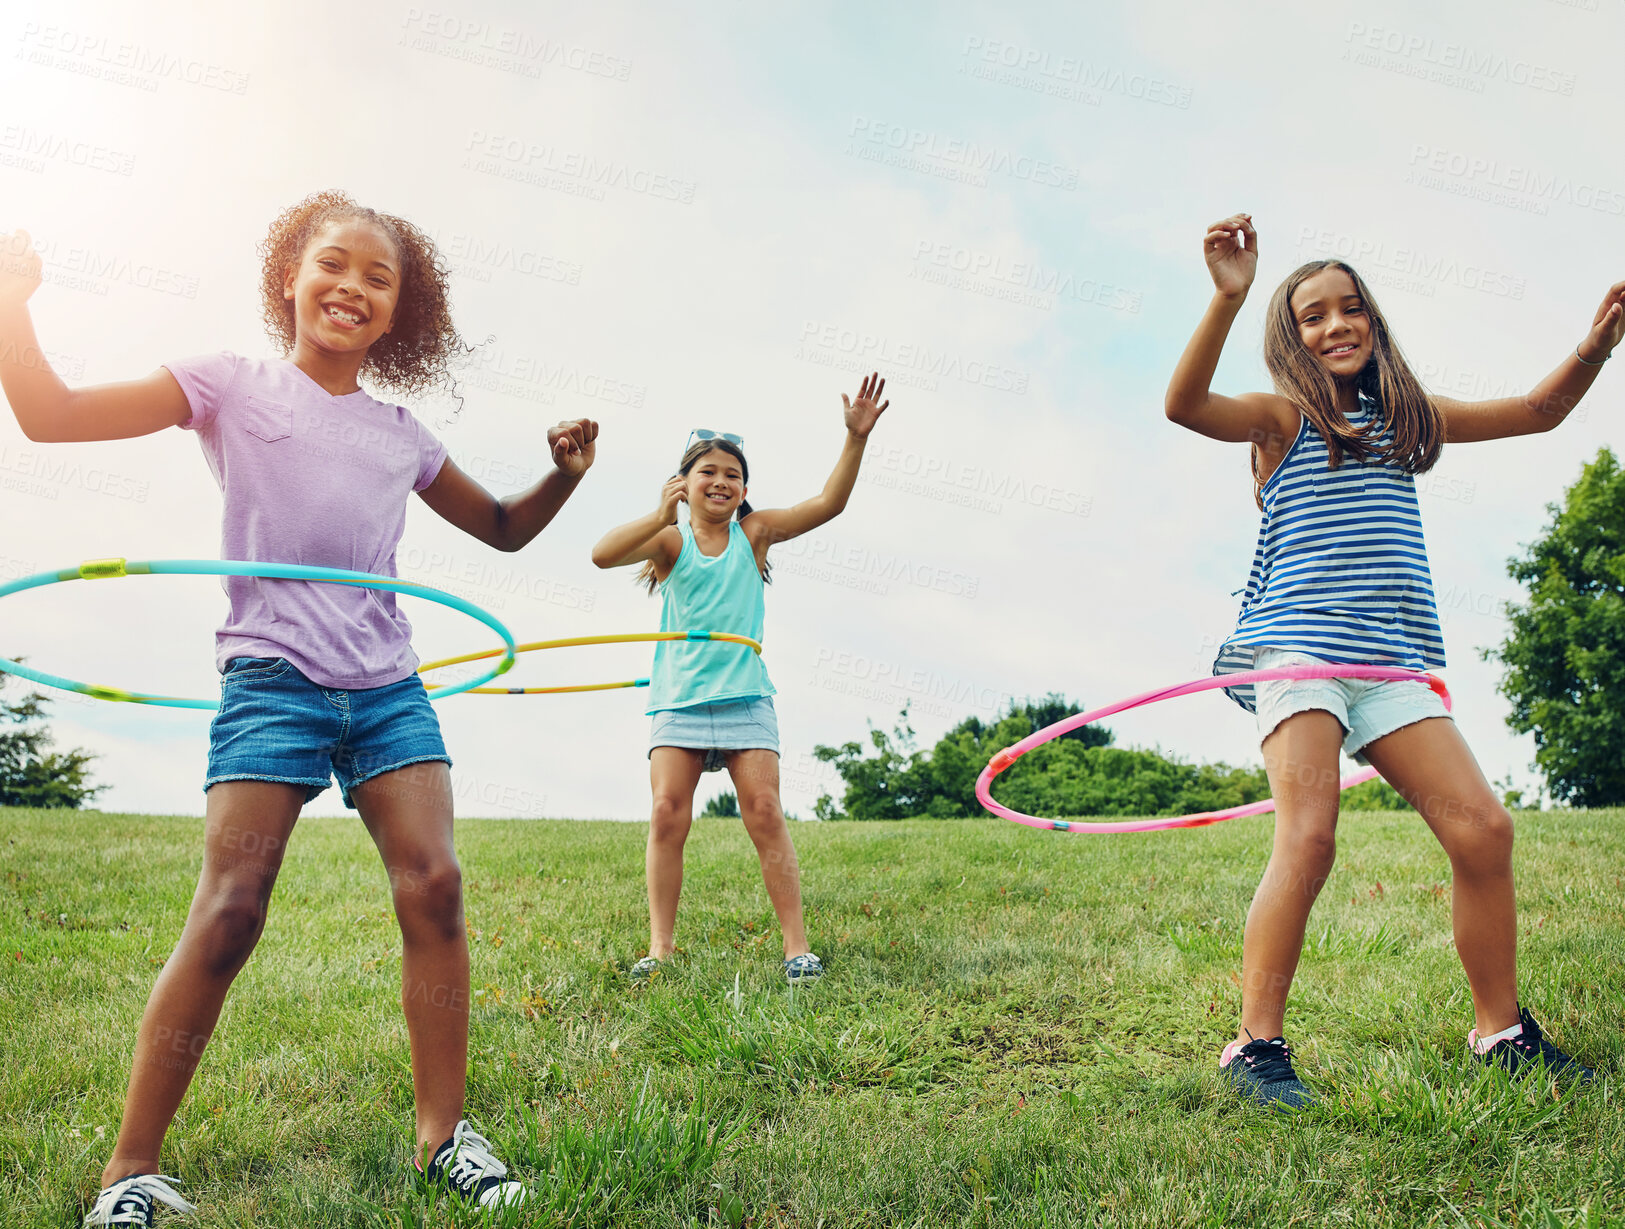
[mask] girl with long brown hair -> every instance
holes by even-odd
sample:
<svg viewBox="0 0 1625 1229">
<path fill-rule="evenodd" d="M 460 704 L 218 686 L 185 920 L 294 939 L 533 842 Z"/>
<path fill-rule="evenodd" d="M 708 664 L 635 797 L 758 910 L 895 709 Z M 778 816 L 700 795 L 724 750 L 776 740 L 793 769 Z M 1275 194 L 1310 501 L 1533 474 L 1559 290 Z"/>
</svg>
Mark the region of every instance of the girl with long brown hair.
<svg viewBox="0 0 1625 1229">
<path fill-rule="evenodd" d="M 1257 272 L 1257 234 L 1249 214 L 1238 214 L 1210 226 L 1203 244 L 1215 295 L 1170 380 L 1164 405 L 1168 419 L 1216 440 L 1249 444 L 1261 528 L 1241 613 L 1215 664 L 1216 674 L 1308 663 L 1379 664 L 1421 670 L 1445 665 L 1413 478 L 1435 464 L 1443 445 L 1537 433 L 1557 427 L 1585 393 L 1625 330 L 1625 281 L 1611 287 L 1575 350 L 1526 396 L 1467 403 L 1430 395 L 1412 373 L 1362 279 L 1342 261 L 1314 261 L 1299 268 L 1278 287 L 1267 310 L 1265 356 L 1275 389 L 1228 398 L 1209 391 L 1221 350 Z M 1233 699 L 1257 715 L 1265 765 L 1277 804 L 1273 851 L 1248 915 L 1244 938 L 1241 1028 L 1219 1057 L 1222 1073 L 1241 1095 L 1259 1103 L 1294 1108 L 1314 1101 L 1294 1070 L 1283 1032 L 1285 1008 L 1312 904 L 1330 872 L 1335 848 L 1340 750 L 1374 766 L 1421 814 L 1452 862 L 1454 938 L 1472 993 L 1475 1015 L 1469 1050 L 1516 1073 L 1538 1066 L 1584 1079 L 1591 1071 L 1553 1046 L 1518 1000 L 1515 964 L 1516 923 L 1511 861 L 1513 825 L 1437 696 L 1421 681 L 1276 680 L 1229 689 Z"/>
<path fill-rule="evenodd" d="M 736 790 L 741 819 L 757 850 L 763 879 L 783 933 L 785 975 L 792 984 L 820 978 L 823 964 L 810 950 L 804 927 L 798 864 L 779 798 L 779 745 L 773 686 L 758 656 L 745 645 L 680 641 L 659 643 L 651 675 L 648 714 L 654 719 L 649 754 L 653 808 L 645 860 L 650 920 L 649 952 L 630 969 L 633 980 L 645 980 L 675 953 L 675 922 L 695 790 L 702 773 L 727 768 Z M 843 510 L 855 485 L 867 437 L 890 402 L 881 401 L 885 382 L 874 373 L 863 381 L 856 399 L 843 398 L 846 439 L 834 469 L 820 494 L 787 508 L 753 510 L 746 500 L 749 471 L 740 437 L 704 429 L 694 430 L 675 474 L 664 483 L 657 510 L 608 532 L 593 550 L 593 562 L 602 569 L 641 563 L 639 579 L 662 593 L 662 631 L 724 631 L 762 640 L 769 548 L 823 525 Z M 679 525 L 678 504 L 688 505 L 688 523 Z"/>
</svg>

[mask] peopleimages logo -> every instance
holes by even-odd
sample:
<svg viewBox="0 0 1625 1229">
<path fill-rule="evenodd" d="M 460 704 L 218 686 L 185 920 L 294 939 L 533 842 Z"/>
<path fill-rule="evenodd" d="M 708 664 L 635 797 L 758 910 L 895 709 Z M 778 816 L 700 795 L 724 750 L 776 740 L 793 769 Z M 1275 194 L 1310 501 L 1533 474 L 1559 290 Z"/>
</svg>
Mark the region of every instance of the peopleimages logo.
<svg viewBox="0 0 1625 1229">
<path fill-rule="evenodd" d="M 1625 215 L 1625 193 L 1585 181 L 1427 144 L 1419 143 L 1412 145 L 1406 182 L 1545 215 L 1550 204 L 1563 204 L 1616 216 Z"/>
<path fill-rule="evenodd" d="M 965 40 L 963 72 L 1001 84 L 1010 84 L 1038 92 L 1097 105 L 1101 97 L 1110 93 L 1134 100 L 1183 109 L 1191 107 L 1192 89 L 1142 72 L 1127 71 L 1115 66 L 1096 64 L 1080 57 L 1055 54 L 1050 51 L 971 35 Z"/>
<path fill-rule="evenodd" d="M 619 81 L 628 80 L 632 69 L 631 61 L 600 50 L 564 43 L 514 27 L 505 27 L 439 10 L 410 8 L 404 19 L 402 45 L 478 65 L 535 77 L 543 67 L 561 68 Z"/>
<path fill-rule="evenodd" d="M 1364 66 L 1391 68 L 1419 78 L 1455 86 L 1467 86 L 1481 93 L 1483 81 L 1493 80 L 1568 97 L 1574 94 L 1576 75 L 1512 55 L 1482 50 L 1459 42 L 1438 40 L 1396 29 L 1350 21 L 1344 37 L 1352 53 L 1345 58 Z M 1393 57 L 1393 62 L 1383 61 L 1382 56 Z"/>
<path fill-rule="evenodd" d="M 934 132 L 854 115 L 848 134 L 851 141 L 847 151 L 874 160 L 887 161 L 877 155 L 888 154 L 900 159 L 896 164 L 909 169 L 918 169 L 910 164 L 916 161 L 959 168 L 974 178 L 967 181 L 983 186 L 989 173 L 1005 174 L 1017 179 L 1071 191 L 1078 189 L 1080 174 L 1077 169 L 994 146 L 986 146 L 961 138 L 944 137 Z"/>
<path fill-rule="evenodd" d="M 238 95 L 246 94 L 250 78 L 248 74 L 154 46 L 122 40 L 99 33 L 31 22 L 24 23 L 18 59 L 155 93 L 162 81 L 173 81 Z"/>
<path fill-rule="evenodd" d="M 55 500 L 63 488 L 70 487 L 123 500 L 146 502 L 150 487 L 148 482 L 94 465 L 85 465 L 61 453 L 14 449 L 0 444 L 0 484 L 6 489 Z"/>
<path fill-rule="evenodd" d="M 1391 246 L 1383 242 L 1344 235 L 1311 227 L 1300 227 L 1298 239 L 1299 251 L 1307 250 L 1318 256 L 1340 259 L 1356 266 L 1363 275 L 1369 277 L 1369 269 L 1381 270 L 1422 283 L 1420 287 L 1406 284 L 1399 287 L 1431 294 L 1433 284 L 1443 284 L 1519 300 L 1524 299 L 1527 279 L 1482 264 L 1445 257 L 1410 247 Z"/>
<path fill-rule="evenodd" d="M 801 351 L 815 350 L 841 355 L 854 360 L 864 371 L 884 369 L 892 379 L 895 372 L 930 379 L 949 379 L 1000 391 L 1023 394 L 1028 390 L 1029 376 L 1026 371 L 975 358 L 968 359 L 949 351 L 838 325 L 809 320 L 804 322 L 801 337 Z"/>
<path fill-rule="evenodd" d="M 916 242 L 914 267 L 909 276 L 926 282 L 1048 311 L 1059 301 L 1086 303 L 1114 310 L 1137 314 L 1141 307 L 1143 293 L 1073 272 L 1023 261 L 1013 261 L 996 254 L 968 248 L 958 244 L 921 239 Z"/>
<path fill-rule="evenodd" d="M 443 235 L 437 233 L 432 236 L 449 264 L 456 269 L 481 281 L 490 281 L 492 271 L 515 273 L 545 281 L 561 282 L 573 286 L 580 284 L 583 267 L 580 263 L 506 241 L 459 233 Z"/>
<path fill-rule="evenodd" d="M 472 130 L 466 142 L 464 168 L 521 183 L 563 190 L 595 199 L 604 199 L 605 190 L 613 189 L 684 204 L 692 204 L 697 188 L 696 182 L 613 159 L 606 159 L 512 135 Z"/>
<path fill-rule="evenodd" d="M 0 149 L 13 151 L 21 158 L 38 162 L 41 170 L 46 161 L 56 161 L 67 165 L 129 177 L 133 173 L 135 162 L 134 155 L 91 142 L 57 133 L 9 123 L 0 130 Z"/>
</svg>

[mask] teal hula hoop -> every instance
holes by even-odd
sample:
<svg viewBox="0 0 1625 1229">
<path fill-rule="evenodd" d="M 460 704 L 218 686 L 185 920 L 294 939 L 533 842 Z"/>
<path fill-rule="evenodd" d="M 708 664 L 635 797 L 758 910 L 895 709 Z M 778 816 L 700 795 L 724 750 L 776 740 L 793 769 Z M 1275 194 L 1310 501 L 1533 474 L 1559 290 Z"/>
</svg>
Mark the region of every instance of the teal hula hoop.
<svg viewBox="0 0 1625 1229">
<path fill-rule="evenodd" d="M 161 560 L 134 562 L 116 558 L 87 561 L 76 567 L 42 572 L 0 585 L 0 597 L 64 581 L 113 579 L 132 575 L 167 574 L 232 576 L 344 583 L 396 592 L 428 600 L 471 616 L 499 634 L 505 648 L 495 666 L 471 680 L 431 692 L 430 700 L 438 700 L 482 686 L 512 668 L 517 645 L 511 632 L 498 618 L 464 599 L 423 584 L 370 573 L 333 568 L 247 561 L 217 560 Z M 46 686 L 111 701 L 211 711 L 218 710 L 219 701 L 153 695 L 75 681 L 26 666 L 16 661 L 0 658 L 0 670 Z"/>
</svg>

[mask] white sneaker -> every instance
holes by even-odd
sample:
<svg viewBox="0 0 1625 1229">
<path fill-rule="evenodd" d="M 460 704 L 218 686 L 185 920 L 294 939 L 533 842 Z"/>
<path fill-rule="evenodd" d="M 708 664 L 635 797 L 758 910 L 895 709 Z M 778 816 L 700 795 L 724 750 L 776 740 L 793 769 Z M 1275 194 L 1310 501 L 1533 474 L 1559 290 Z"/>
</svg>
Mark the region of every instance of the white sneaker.
<svg viewBox="0 0 1625 1229">
<path fill-rule="evenodd" d="M 458 1123 L 452 1137 L 437 1149 L 424 1176 L 432 1183 L 444 1183 L 465 1198 L 470 1199 L 487 1208 L 513 1205 L 529 1199 L 529 1192 L 522 1183 L 507 1178 L 508 1168 L 492 1154 L 490 1142 L 477 1133 L 466 1119 Z"/>
<path fill-rule="evenodd" d="M 85 1227 L 106 1226 L 150 1226 L 154 1223 L 155 1201 L 163 1203 L 183 1214 L 193 1212 L 195 1207 L 179 1195 L 170 1184 L 174 1180 L 158 1174 L 141 1174 L 124 1178 L 101 1191 L 83 1222 Z"/>
</svg>

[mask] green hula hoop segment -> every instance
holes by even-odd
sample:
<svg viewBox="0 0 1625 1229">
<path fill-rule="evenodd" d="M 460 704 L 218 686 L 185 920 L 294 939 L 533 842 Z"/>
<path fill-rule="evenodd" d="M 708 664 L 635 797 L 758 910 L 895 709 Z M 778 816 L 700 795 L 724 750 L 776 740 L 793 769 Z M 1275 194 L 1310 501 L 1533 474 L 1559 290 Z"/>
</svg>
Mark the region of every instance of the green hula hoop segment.
<svg viewBox="0 0 1625 1229">
<path fill-rule="evenodd" d="M 469 615 L 500 635 L 505 645 L 483 656 L 500 659 L 485 674 L 454 686 L 436 689 L 430 698 L 436 701 L 477 688 L 511 669 L 519 649 L 511 632 L 499 619 L 467 600 L 420 583 L 363 572 L 341 569 L 251 561 L 215 560 L 162 560 L 131 562 L 121 558 L 89 560 L 75 567 L 42 572 L 0 585 L 0 598 L 51 584 L 76 580 L 103 580 L 138 575 L 194 575 L 235 576 L 340 583 L 390 591 L 428 600 Z M 155 695 L 79 682 L 0 657 L 0 670 L 50 687 L 111 701 L 212 711 L 218 709 L 219 701 Z"/>
<path fill-rule="evenodd" d="M 712 641 L 745 645 L 760 655 L 763 647 L 757 640 L 736 633 L 701 631 L 610 634 L 543 640 L 520 645 L 513 651 L 520 653 L 559 648 L 607 644 L 658 641 Z M 461 687 L 471 694 L 520 695 L 572 693 L 649 686 L 648 677 L 605 683 L 523 688 L 490 687 L 481 685 L 489 680 L 488 676 Z M 487 659 L 501 653 L 500 648 L 427 662 L 419 667 L 420 674 L 455 665 Z M 431 685 L 427 689 L 438 698 L 440 685 Z"/>
</svg>

